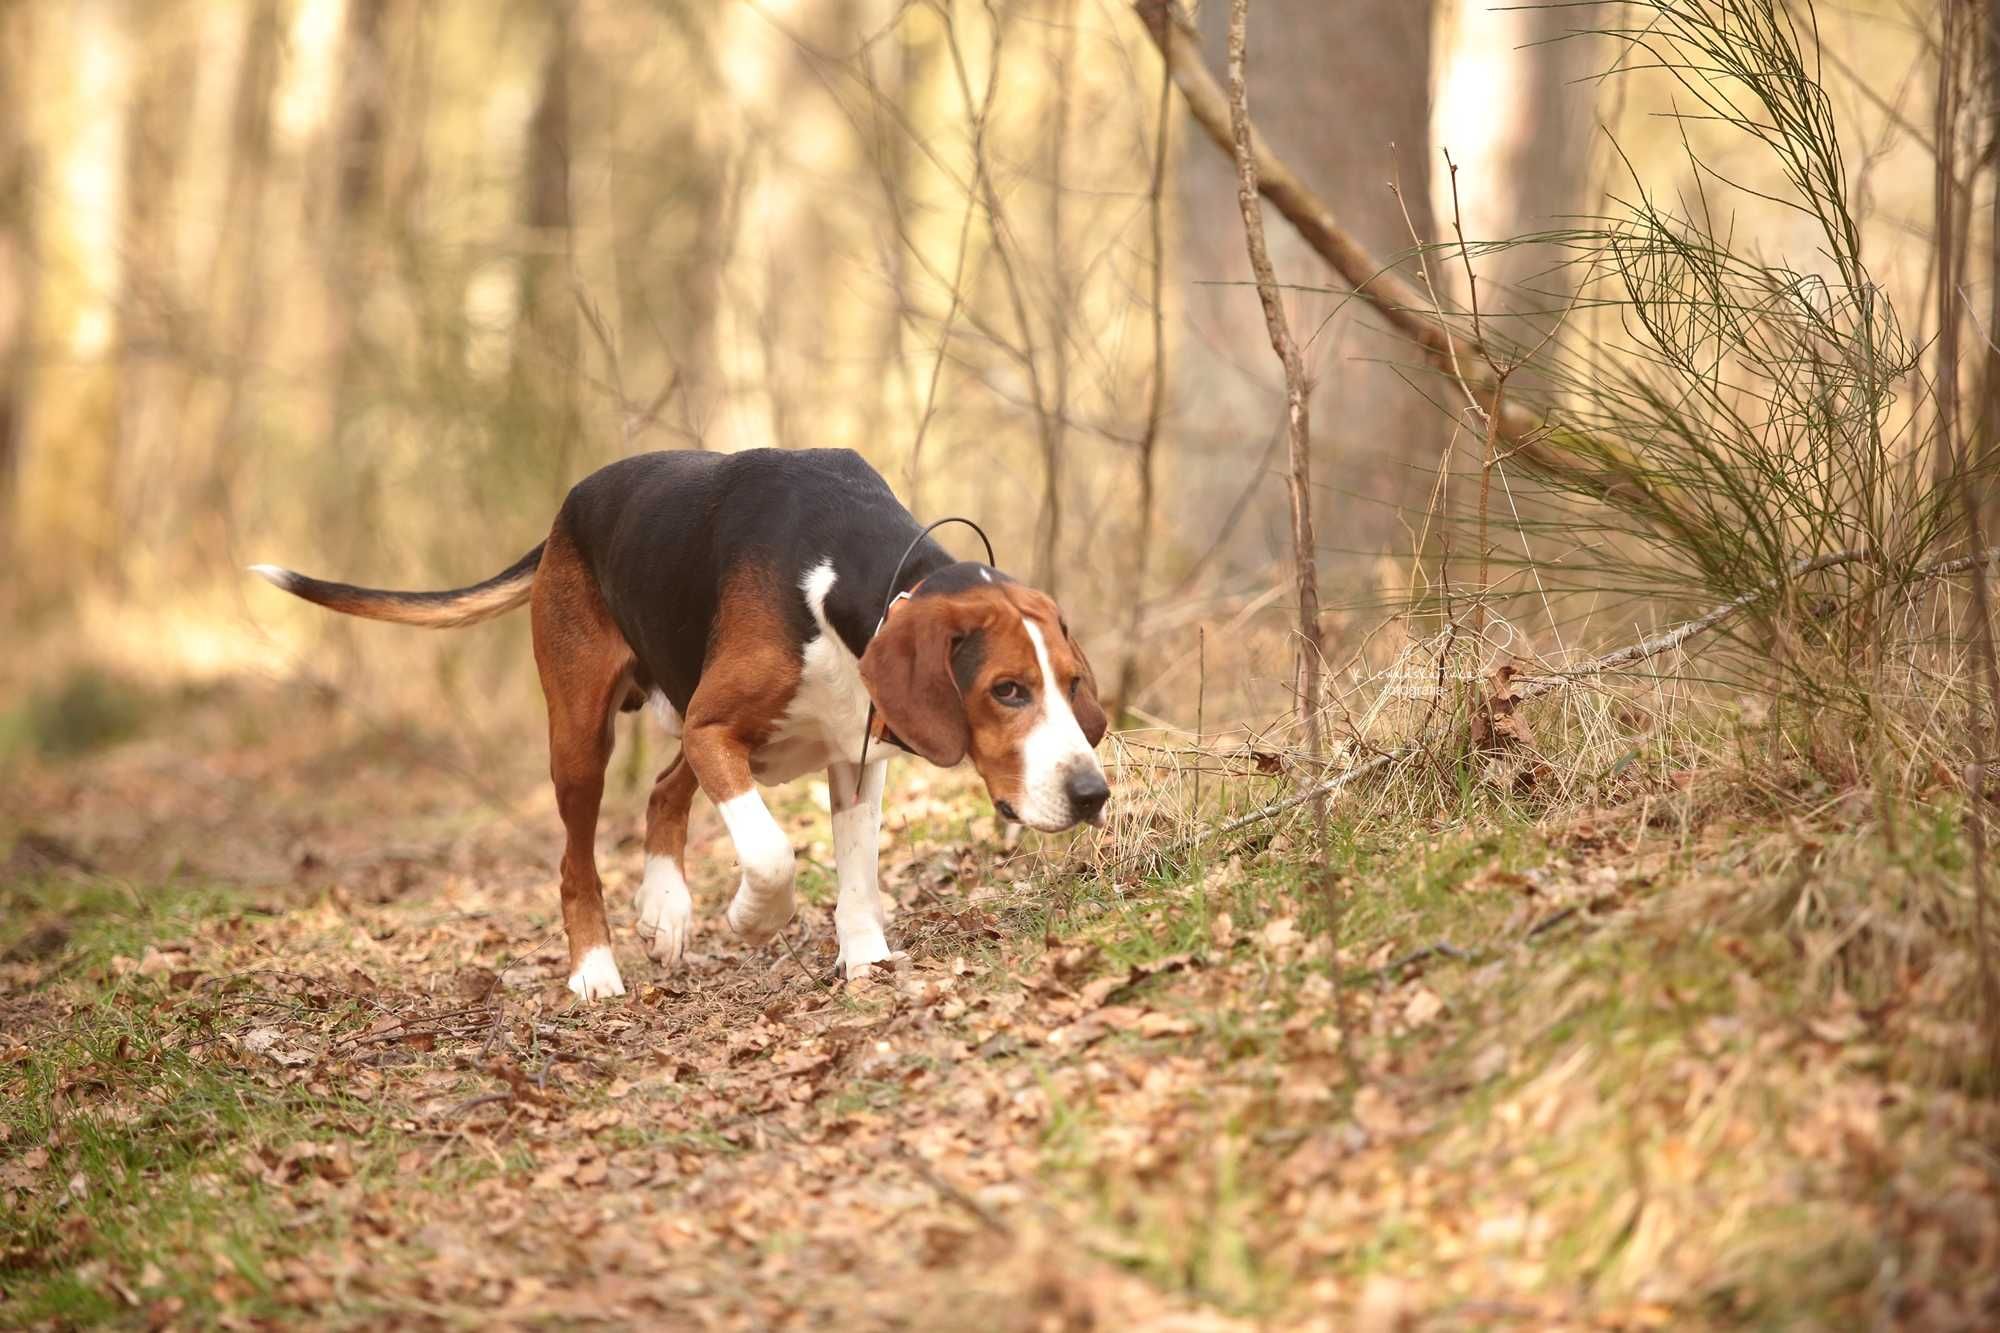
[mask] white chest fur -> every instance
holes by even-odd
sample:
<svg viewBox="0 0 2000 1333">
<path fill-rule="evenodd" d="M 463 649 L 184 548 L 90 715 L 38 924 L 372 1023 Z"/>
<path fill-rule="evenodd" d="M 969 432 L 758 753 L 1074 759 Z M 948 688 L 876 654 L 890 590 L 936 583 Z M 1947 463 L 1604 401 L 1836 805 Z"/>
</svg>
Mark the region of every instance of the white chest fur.
<svg viewBox="0 0 2000 1333">
<path fill-rule="evenodd" d="M 824 601 L 838 579 L 830 559 L 811 568 L 801 579 L 801 587 L 819 634 L 805 645 L 799 683 L 791 702 L 767 742 L 752 755 L 752 769 L 759 783 L 776 786 L 839 760 L 857 760 L 867 722 L 868 696 L 860 677 L 858 660 L 828 623 Z"/>
<path fill-rule="evenodd" d="M 678 738 L 683 734 L 684 718 L 669 700 L 663 691 L 654 690 L 649 697 L 650 704 L 657 720 L 668 736 Z"/>
</svg>

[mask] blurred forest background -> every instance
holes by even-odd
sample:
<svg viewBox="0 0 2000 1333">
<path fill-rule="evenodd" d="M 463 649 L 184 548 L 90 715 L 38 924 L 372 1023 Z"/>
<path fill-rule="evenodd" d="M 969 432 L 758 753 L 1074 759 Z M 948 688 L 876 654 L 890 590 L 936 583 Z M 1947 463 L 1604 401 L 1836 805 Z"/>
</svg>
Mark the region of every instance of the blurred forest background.
<svg viewBox="0 0 2000 1333">
<path fill-rule="evenodd" d="M 1251 0 L 1244 105 L 1229 105 L 1231 3 L 1128 0 L 0 0 L 0 1324 L 488 1324 L 495 1318 L 681 1327 L 2000 1328 L 2000 943 L 1987 880 L 2000 690 L 1990 603 L 2000 402 L 2000 0 L 1641 0 L 1504 8 L 1478 0 Z M 1119 712 L 1108 826 L 1015 841 L 965 776 L 899 763 L 886 796 L 881 875 L 907 968 L 831 989 L 835 868 L 826 785 L 807 779 L 770 798 L 799 851 L 801 912 L 777 948 L 747 949 L 716 919 L 736 866 L 721 821 L 698 805 L 686 859 L 703 926 L 680 971 L 647 964 L 630 930 L 655 742 L 624 732 L 599 846 L 627 998 L 582 1008 L 564 987 L 543 732 L 525 616 L 446 636 L 331 617 L 244 574 L 257 561 L 382 587 L 452 587 L 492 574 L 539 540 L 571 483 L 633 450 L 833 446 L 864 453 L 920 518 L 974 517 L 1008 569 L 1058 595 Z M 1273 273 L 1255 282 L 1247 235 L 1261 216 Z"/>
<path fill-rule="evenodd" d="M 1137 15 L 1117 0 L 989 4 L 879 0 L 0 0 L 0 525 L 8 638 L 47 645 L 4 668 L 10 691 L 77 653 L 154 675 L 292 671 L 415 706 L 526 689 L 525 627 L 441 638 L 357 630 L 248 586 L 239 571 L 259 559 L 386 586 L 443 586 L 485 575 L 537 540 L 566 487 L 603 461 L 641 449 L 851 446 L 866 454 L 921 517 L 969 512 L 992 530 L 1004 563 L 1066 601 L 1110 686 L 1140 715 L 1192 717 L 1192 625 L 1216 624 L 1203 665 L 1243 719 L 1283 713 L 1290 693 L 1282 386 L 1248 277 L 1231 164 L 1162 92 L 1161 58 Z M 1755 197 L 1772 189 L 1772 164 L 1714 127 L 1672 118 L 1672 79 L 1601 79 L 1632 47 L 1582 29 L 1617 26 L 1616 5 L 1501 12 L 1467 0 L 1264 0 L 1252 13 L 1252 117 L 1372 253 L 1420 278 L 1415 245 L 1453 241 L 1452 156 L 1464 234 L 1476 240 L 1556 231 L 1633 190 L 1685 203 L 1726 177 L 1731 234 L 1804 266 L 1821 265 L 1810 220 Z M 1329 656 L 1339 656 L 1394 608 L 1439 587 L 1434 510 L 1440 474 L 1479 466 L 1451 386 L 1274 218 L 1275 261 L 1315 385 L 1315 483 Z M 1819 15 L 1828 90 L 1858 138 L 1854 190 L 1877 281 L 1918 308 L 1932 280 L 1929 228 L 1932 5 L 1872 0 Z M 1554 244 L 1496 250 L 1479 263 L 1486 315 L 1514 311 L 1528 343 L 1556 322 L 1580 279 Z M 1599 599 L 1589 607 L 1615 636 L 1670 611 Z M 1194 21 L 1219 79 L 1226 6 L 1209 0 Z M 1435 256 L 1438 301 L 1462 310 L 1466 283 L 1456 255 Z M 1564 324 L 1579 347 L 1602 336 L 1587 301 Z M 1969 293 L 1991 285 L 1983 240 L 1963 278 Z M 1990 193 L 1983 158 L 1967 166 L 1971 192 Z M 1989 209 L 1967 196 L 1971 229 L 1985 234 Z"/>
</svg>

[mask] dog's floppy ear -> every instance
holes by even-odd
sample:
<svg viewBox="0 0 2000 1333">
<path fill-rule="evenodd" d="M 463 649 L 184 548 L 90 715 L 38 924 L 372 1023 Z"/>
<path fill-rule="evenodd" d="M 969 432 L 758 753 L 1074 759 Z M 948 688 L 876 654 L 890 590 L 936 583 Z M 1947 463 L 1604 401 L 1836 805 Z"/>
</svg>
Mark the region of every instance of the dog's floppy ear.
<svg viewBox="0 0 2000 1333">
<path fill-rule="evenodd" d="M 953 767 L 965 757 L 971 740 L 966 710 L 952 671 L 951 655 L 963 629 L 947 598 L 908 600 L 894 610 L 866 649 L 860 663 L 860 675 L 885 725 L 911 750 L 940 767 Z"/>
<path fill-rule="evenodd" d="M 1080 669 L 1082 679 L 1071 704 L 1073 713 L 1088 743 L 1094 748 L 1100 743 L 1108 729 L 1108 721 L 1099 699 L 1094 671 L 1082 649 L 1064 624 L 1064 632 Z"/>
</svg>

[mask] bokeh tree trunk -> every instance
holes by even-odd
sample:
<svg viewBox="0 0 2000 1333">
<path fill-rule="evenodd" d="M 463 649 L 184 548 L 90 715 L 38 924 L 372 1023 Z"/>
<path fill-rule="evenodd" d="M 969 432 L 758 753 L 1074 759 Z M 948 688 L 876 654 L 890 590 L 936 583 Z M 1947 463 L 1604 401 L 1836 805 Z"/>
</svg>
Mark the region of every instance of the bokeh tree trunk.
<svg viewBox="0 0 2000 1333">
<path fill-rule="evenodd" d="M 1440 112 L 1442 145 L 1459 165 L 1460 215 L 1469 241 L 1504 240 L 1563 228 L 1588 207 L 1597 85 L 1588 77 L 1599 70 L 1603 46 L 1594 34 L 1575 32 L 1591 21 L 1591 11 L 1497 7 L 1476 0 L 1461 7 L 1450 44 L 1451 77 Z M 1524 323 L 1502 325 L 1508 338 L 1531 342 L 1564 305 L 1574 285 L 1558 265 L 1564 252 L 1547 243 L 1527 243 L 1476 259 L 1482 314 L 1511 312 L 1524 317 Z M 1456 300 L 1465 301 L 1463 267 L 1456 256 L 1445 256 L 1434 272 L 1452 285 Z M 1450 217 L 1441 217 L 1441 239 L 1450 239 Z"/>
<path fill-rule="evenodd" d="M 1436 192 L 1442 242 L 1431 271 L 1442 295 L 1457 307 L 1477 305 L 1479 332 L 1496 364 L 1511 367 L 1535 350 L 1566 316 L 1577 276 L 1566 269 L 1567 252 L 1557 243 L 1524 239 L 1575 225 L 1575 216 L 1590 209 L 1597 84 L 1588 77 L 1597 71 L 1602 47 L 1596 35 L 1576 31 L 1592 22 L 1592 10 L 1504 8 L 1479 0 L 1460 6 L 1448 44 L 1448 77 L 1435 133 L 1457 170 Z M 1476 423 L 1457 436 L 1448 495 L 1456 529 L 1472 538 L 1449 572 L 1461 586 L 1469 576 L 1483 599 L 1491 566 L 1492 443 Z M 1513 400 L 1533 402 L 1551 389 L 1532 361 L 1509 373 L 1506 392 Z M 1448 248 L 1460 231 L 1473 248 L 1468 277 L 1466 255 Z M 1481 253 L 1478 243 L 1503 241 L 1507 248 Z"/>
<path fill-rule="evenodd" d="M 384 177 L 384 150 L 389 78 L 386 42 L 387 19 L 392 0 L 349 0 L 341 70 L 342 85 L 336 112 L 334 226 L 349 226 L 379 205 Z"/>
<path fill-rule="evenodd" d="M 627 394 L 646 401 L 671 384 L 672 393 L 630 448 L 701 447 L 726 433 L 720 424 L 728 407 L 720 320 L 725 301 L 724 277 L 736 252 L 745 185 L 741 140 L 746 132 L 744 118 L 707 115 L 649 117 L 631 114 L 629 106 L 667 97 L 692 106 L 714 106 L 731 96 L 723 72 L 730 11 L 722 7 L 673 4 L 659 8 L 673 75 L 636 77 L 613 6 L 578 6 L 572 17 L 571 123 L 578 162 L 590 165 L 571 174 L 572 225 L 580 236 L 610 236 L 609 252 L 580 250 L 576 265 L 586 293 L 620 337 L 619 351 Z M 644 170 L 608 170 L 611 163 L 645 163 Z"/>
<path fill-rule="evenodd" d="M 187 368 L 175 351 L 184 298 L 175 257 L 179 191 L 192 116 L 197 52 L 190 35 L 198 30 L 192 5 L 183 0 L 160 0 L 155 5 L 132 11 L 133 37 L 149 58 L 135 63 L 131 97 L 126 109 L 123 251 L 118 309 L 119 437 L 112 475 L 113 502 L 121 528 L 140 549 L 157 550 L 170 534 L 172 518 L 156 500 L 171 484 Z"/>
<path fill-rule="evenodd" d="M 1431 0 L 1267 0 L 1250 17 L 1248 82 L 1257 92 L 1257 124 L 1276 153 L 1331 203 L 1361 241 L 1385 257 L 1410 251 L 1413 243 L 1393 183 L 1420 237 L 1434 238 L 1429 196 L 1430 58 L 1433 20 Z M 1287 507 L 1278 471 L 1250 477 L 1284 426 L 1284 388 L 1271 357 L 1244 250 L 1231 162 L 1204 138 L 1191 136 L 1179 178 L 1185 223 L 1181 283 L 1187 311 L 1175 417 L 1185 510 L 1171 526 L 1202 535 L 1220 530 L 1247 482 L 1258 487 L 1258 502 L 1222 550 L 1225 566 L 1250 567 L 1275 561 L 1288 548 Z M 1411 365 L 1420 359 L 1337 290 L 1338 281 L 1282 220 L 1269 224 L 1271 258 L 1314 386 L 1315 472 L 1324 510 L 1322 548 L 1328 575 L 1395 547 L 1404 539 L 1397 508 L 1422 501 L 1421 471 L 1433 465 L 1445 435 L 1436 411 L 1384 361 Z M 1211 70 L 1223 66 L 1227 4 L 1209 0 L 1197 16 L 1203 51 Z"/>
<path fill-rule="evenodd" d="M 325 317 L 322 359 L 327 387 L 323 421 L 324 457 L 343 461 L 323 499 L 339 515 L 353 545 L 341 558 L 355 568 L 376 539 L 371 531 L 379 504 L 380 466 L 369 455 L 369 442 L 357 429 L 368 405 L 367 347 L 358 319 L 376 280 L 386 204 L 388 123 L 392 85 L 389 37 L 403 0 L 350 0 L 342 41 L 338 89 L 331 119 L 331 193 L 323 233 Z"/>
<path fill-rule="evenodd" d="M 28 402 L 34 282 L 34 163 L 24 122 L 28 106 L 21 90 L 34 52 L 29 5 L 0 5 L 0 558 L 14 558 L 15 508 Z"/>
<path fill-rule="evenodd" d="M 1060 595 L 1068 417 L 1072 405 L 1071 382 L 1073 283 L 1064 208 L 1069 187 L 1066 173 L 1074 88 L 1078 18 L 1076 0 L 1060 0 L 1054 7 L 1048 40 L 1050 48 L 1051 96 L 1048 171 L 1047 260 L 1050 285 L 1048 345 L 1050 357 L 1051 400 L 1043 428 L 1043 486 L 1038 528 L 1037 584 L 1052 596 Z"/>
<path fill-rule="evenodd" d="M 272 105 L 277 86 L 283 33 L 277 0 L 260 0 L 248 14 L 231 103 L 229 153 L 220 238 L 213 251 L 206 289 L 216 346 L 222 350 L 224 383 L 210 448 L 200 516 L 200 537 L 212 558 L 224 557 L 243 447 L 251 428 L 248 407 L 249 379 L 262 337 L 262 314 L 268 299 L 264 270 L 266 205 L 272 157 Z"/>
<path fill-rule="evenodd" d="M 549 27 L 536 105 L 529 122 L 521 210 L 525 248 L 520 270 L 519 310 L 510 371 L 517 418 L 535 437 L 527 443 L 546 459 L 559 486 L 572 480 L 572 455 L 580 426 L 574 387 L 579 361 L 578 311 L 569 273 L 572 220 L 570 202 L 571 118 L 570 79 L 572 41 L 569 0 L 551 0 L 546 6 Z"/>
<path fill-rule="evenodd" d="M 1992 199 L 1988 230 L 1988 293 L 1981 380 L 1982 387 L 1974 450 L 1976 480 L 1985 531 L 1992 532 L 2000 522 L 2000 480 L 1994 477 L 1995 464 L 2000 462 L 2000 154 L 1996 154 L 1990 177 Z M 1975 61 L 1979 68 L 1979 89 L 1985 112 L 1982 132 L 1986 143 L 2000 146 L 2000 0 L 1987 0 Z"/>
<path fill-rule="evenodd" d="M 116 0 L 76 0 L 65 7 L 31 5 L 37 34 L 36 65 L 24 82 L 35 98 L 32 117 L 41 126 L 48 155 L 30 202 L 36 213 L 38 236 L 37 298 L 29 337 L 48 354 L 38 358 L 34 376 L 33 439 L 20 476 L 19 537 L 38 551 L 59 551 L 71 579 L 105 574 L 117 566 L 123 549 L 114 499 L 120 399 L 116 350 L 118 296 L 122 292 L 125 107 L 133 67 L 132 11 Z"/>
</svg>

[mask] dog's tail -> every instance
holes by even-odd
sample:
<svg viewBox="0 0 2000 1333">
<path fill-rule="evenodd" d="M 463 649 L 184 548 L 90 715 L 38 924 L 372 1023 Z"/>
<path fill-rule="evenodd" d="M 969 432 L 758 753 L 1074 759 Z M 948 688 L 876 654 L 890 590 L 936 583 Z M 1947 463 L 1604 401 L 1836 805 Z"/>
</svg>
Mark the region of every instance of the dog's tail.
<svg viewBox="0 0 2000 1333">
<path fill-rule="evenodd" d="M 372 619 L 432 628 L 452 628 L 484 622 L 526 603 L 544 546 L 539 544 L 502 572 L 474 585 L 450 591 L 397 591 L 374 589 L 316 579 L 276 566 L 259 564 L 249 569 L 282 590 L 336 612 Z"/>
</svg>

